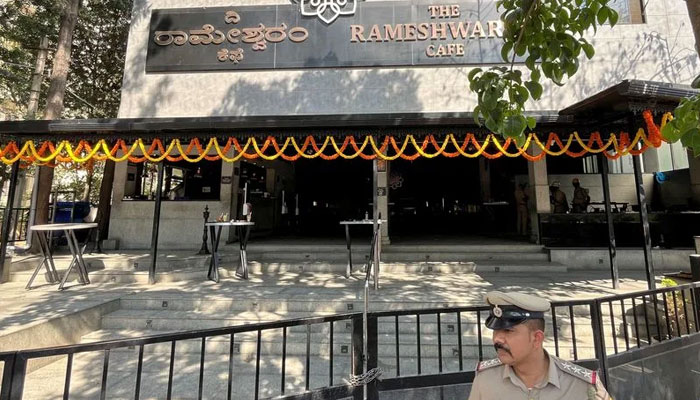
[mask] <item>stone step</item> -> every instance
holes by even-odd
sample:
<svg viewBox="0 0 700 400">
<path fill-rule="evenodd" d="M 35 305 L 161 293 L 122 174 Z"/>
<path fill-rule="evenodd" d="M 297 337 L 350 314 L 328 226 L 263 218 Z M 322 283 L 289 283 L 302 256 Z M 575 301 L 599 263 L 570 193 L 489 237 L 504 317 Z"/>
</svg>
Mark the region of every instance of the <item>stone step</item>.
<svg viewBox="0 0 700 400">
<path fill-rule="evenodd" d="M 459 349 L 457 334 L 443 334 L 439 347 L 437 335 L 421 335 L 421 357 L 428 359 L 438 357 L 438 349 L 442 346 L 443 358 L 457 357 Z M 148 331 L 100 330 L 84 336 L 82 342 L 87 343 L 99 341 L 142 337 L 155 334 Z M 262 331 L 261 336 L 261 353 L 267 355 L 281 355 L 283 350 L 281 329 Z M 247 332 L 234 335 L 234 353 L 254 357 L 257 351 L 257 332 Z M 306 332 L 301 329 L 287 331 L 286 351 L 288 355 L 302 356 L 306 354 Z M 328 333 L 313 332 L 309 335 L 311 346 L 311 354 L 315 356 L 330 356 L 330 339 Z M 336 332 L 333 336 L 333 354 L 338 356 L 349 355 L 352 342 L 350 332 Z M 215 354 L 228 354 L 230 350 L 230 336 L 210 336 L 206 341 L 207 352 Z M 394 334 L 380 334 L 378 338 L 378 353 L 380 357 L 395 357 L 396 349 L 396 339 Z M 473 335 L 463 334 L 462 341 L 463 358 L 479 358 L 479 345 L 477 337 Z M 402 335 L 399 338 L 401 357 L 417 357 L 417 339 L 415 335 Z M 176 346 L 176 354 L 201 353 L 201 339 L 179 341 Z M 171 342 L 146 345 L 144 353 L 171 353 Z M 593 354 L 594 350 L 592 341 L 584 339 L 577 341 L 577 348 L 580 358 L 582 353 Z M 573 353 L 573 344 L 570 339 L 562 338 L 558 341 L 561 354 Z M 482 337 L 481 351 L 486 353 L 492 350 L 492 342 L 490 337 Z M 545 342 L 545 346 L 554 353 L 554 342 L 551 338 Z M 119 351 L 133 351 L 135 348 L 124 348 Z"/>
<path fill-rule="evenodd" d="M 281 313 L 259 312 L 243 312 L 226 315 L 218 312 L 188 311 L 125 310 L 120 310 L 102 317 L 102 329 L 122 329 L 164 331 L 207 329 L 308 317 L 313 316 L 308 313 L 290 312 Z M 590 319 L 585 317 L 576 317 L 575 321 L 577 338 L 592 337 L 593 333 L 590 327 Z M 400 317 L 399 322 L 399 334 L 415 334 L 417 329 L 414 317 Z M 421 334 L 432 334 L 437 333 L 436 317 L 432 315 L 421 317 Z M 445 314 L 441 319 L 442 332 L 456 332 L 456 314 Z M 378 329 L 380 333 L 393 334 L 395 330 L 395 322 L 393 318 L 379 318 Z M 558 328 L 558 335 L 562 338 L 572 337 L 571 324 L 568 319 L 559 318 L 557 322 Z M 476 335 L 478 331 L 475 316 L 473 320 L 462 318 L 462 333 Z M 348 332 L 352 329 L 351 321 L 335 322 L 336 331 L 344 330 Z M 330 328 L 328 323 L 311 325 L 312 332 L 324 332 Z M 621 322 L 616 320 L 615 327 L 617 336 L 622 337 L 623 331 L 619 329 Z M 607 332 L 611 332 L 610 321 L 604 318 L 603 324 Z M 553 332 L 551 321 L 546 320 L 546 332 Z M 330 315 L 332 313 L 318 313 L 314 316 Z M 628 323 L 628 333 L 633 331 Z M 488 331 L 481 325 L 482 332 Z"/>
<path fill-rule="evenodd" d="M 75 354 L 73 362 L 70 392 L 70 399 L 94 399 L 100 397 L 100 384 L 104 358 L 102 352 Z M 107 399 L 133 399 L 135 390 L 138 352 L 111 352 L 107 380 Z M 60 360 L 29 374 L 25 386 L 24 399 L 45 399 L 60 398 L 63 392 L 66 360 Z M 144 354 L 140 393 L 142 399 L 161 399 L 166 397 L 170 358 L 170 354 Z M 178 399 L 197 399 L 199 385 L 200 356 L 193 354 L 178 354 L 175 358 L 172 396 Z M 206 354 L 205 359 L 203 386 L 203 398 L 225 398 L 228 389 L 229 355 Z M 232 384 L 234 398 L 253 398 L 255 380 L 255 361 L 234 357 Z M 259 387 L 261 397 L 279 396 L 281 384 L 281 357 L 263 357 L 260 364 Z M 287 357 L 285 364 L 285 391 L 289 394 L 304 392 L 306 385 L 305 357 Z M 313 358 L 311 364 L 309 386 L 313 388 L 327 386 L 329 382 L 329 361 L 321 358 Z M 334 384 L 342 384 L 350 375 L 350 358 L 334 360 Z"/>
<path fill-rule="evenodd" d="M 533 261 L 494 261 L 460 262 L 381 262 L 380 271 L 384 273 L 411 274 L 442 274 L 495 272 L 506 273 L 523 273 L 544 272 L 559 273 L 567 271 L 567 267 L 557 263 Z M 346 263 L 306 262 L 264 262 L 249 261 L 249 271 L 251 275 L 278 275 L 288 273 L 328 273 L 343 277 L 346 271 Z M 118 266 L 110 269 L 99 267 L 89 264 L 88 269 L 91 282 L 98 283 L 136 283 L 141 284 L 148 283 L 148 267 L 140 264 L 136 269 L 127 265 Z M 156 280 L 160 283 L 167 283 L 200 280 L 207 281 L 208 261 L 201 260 L 194 263 L 200 265 L 184 264 L 158 265 Z M 238 259 L 222 257 L 219 273 L 221 279 L 238 279 L 235 272 L 239 264 Z M 14 282 L 27 282 L 33 272 L 26 269 L 12 272 L 9 279 Z M 354 263 L 353 276 L 362 276 L 364 269 L 364 263 Z M 62 276 L 67 266 L 57 263 L 58 274 Z M 38 276 L 39 282 L 47 280 L 43 269 Z M 77 275 L 74 270 L 68 282 L 77 282 Z"/>
<path fill-rule="evenodd" d="M 249 311 L 254 312 L 284 313 L 291 312 L 330 314 L 361 312 L 364 306 L 364 301 L 356 299 L 337 300 L 339 294 L 338 290 L 328 290 L 328 298 L 318 299 L 324 294 L 315 290 L 313 298 L 303 299 L 290 299 L 286 296 L 282 298 L 252 298 L 232 299 L 226 296 L 210 295 L 204 300 L 201 296 L 175 292 L 148 292 L 120 299 L 120 308 L 124 310 L 190 311 L 200 311 L 225 314 Z M 383 300 L 384 296 L 371 296 L 369 306 L 370 312 L 395 311 L 413 309 L 433 309 L 463 307 L 470 305 L 457 302 L 401 301 Z M 572 307 L 574 317 L 588 317 L 590 313 L 589 307 L 585 305 Z M 557 307 L 557 319 L 565 319 L 569 318 L 569 310 L 565 307 Z M 625 303 L 626 317 L 630 323 L 634 320 L 631 311 L 631 301 Z M 462 320 L 476 320 L 476 312 L 461 312 Z M 622 321 L 620 304 L 616 303 L 613 307 L 616 321 Z M 637 309 L 638 319 L 642 325 L 644 316 L 643 309 Z M 446 312 L 442 317 L 453 318 L 456 314 L 452 312 Z M 488 311 L 481 311 L 482 321 L 487 317 Z M 547 313 L 547 319 L 551 319 L 551 314 Z"/>
<path fill-rule="evenodd" d="M 550 262 L 549 255 L 545 253 L 536 253 L 532 252 L 522 253 L 513 252 L 493 253 L 476 252 L 472 253 L 450 252 L 391 252 L 382 250 L 381 258 L 382 262 L 466 262 L 489 261 L 525 261 Z M 282 262 L 286 263 L 306 261 L 327 262 L 347 262 L 347 252 L 344 248 L 342 251 L 323 253 L 325 252 L 293 253 L 248 251 L 248 260 L 264 263 L 269 262 Z M 369 252 L 357 252 L 353 251 L 353 263 L 366 262 L 369 256 Z M 239 254 L 226 252 L 221 254 L 225 260 L 236 260 Z"/>
<path fill-rule="evenodd" d="M 134 253 L 115 253 L 97 254 L 99 253 L 86 254 L 83 256 L 89 270 L 112 270 L 135 271 L 142 270 L 147 271 L 151 261 L 151 257 L 148 251 Z M 208 266 L 209 262 L 209 256 L 197 255 L 190 252 L 171 252 L 164 254 L 160 254 L 157 261 L 159 267 L 166 270 Z M 40 256 L 25 256 L 18 258 L 13 258 L 12 267 L 12 271 L 33 271 L 40 260 Z M 56 267 L 60 270 L 67 267 L 72 258 L 70 254 L 62 252 L 53 256 Z"/>
<path fill-rule="evenodd" d="M 394 243 L 382 246 L 382 252 L 387 253 L 410 253 L 414 252 L 423 253 L 497 253 L 549 253 L 542 245 L 514 242 L 501 244 L 482 244 L 454 243 L 448 244 L 426 243 Z M 251 241 L 248 246 L 249 252 L 272 253 L 308 253 L 321 252 L 330 253 L 347 251 L 344 239 L 336 244 L 317 244 L 313 243 L 303 244 L 291 244 L 283 242 L 269 243 Z M 365 238 L 352 238 L 352 250 L 369 253 L 369 237 Z M 236 249 L 236 244 L 226 246 L 223 250 L 232 251 Z"/>
<path fill-rule="evenodd" d="M 204 299 L 200 296 L 192 296 L 185 293 L 145 293 L 120 299 L 120 309 L 145 310 L 196 311 L 227 312 L 252 311 L 272 312 L 345 313 L 360 312 L 364 306 L 363 300 L 332 300 L 319 302 L 317 296 L 307 300 L 264 298 L 255 299 L 247 298 L 235 299 L 213 295 Z M 371 311 L 385 311 L 411 309 L 441 308 L 467 306 L 468 304 L 448 302 L 384 301 L 380 298 L 370 300 L 370 307 Z M 339 291 L 332 291 L 329 295 L 337 297 Z"/>
</svg>

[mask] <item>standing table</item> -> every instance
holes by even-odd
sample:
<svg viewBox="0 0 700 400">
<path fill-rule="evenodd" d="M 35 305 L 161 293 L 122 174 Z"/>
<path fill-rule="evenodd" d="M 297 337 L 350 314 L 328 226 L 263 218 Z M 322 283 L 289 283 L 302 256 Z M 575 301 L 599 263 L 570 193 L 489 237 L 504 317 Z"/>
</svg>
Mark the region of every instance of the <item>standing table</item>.
<svg viewBox="0 0 700 400">
<path fill-rule="evenodd" d="M 354 220 L 340 221 L 340 225 L 344 225 L 345 229 L 346 239 L 346 244 L 348 252 L 348 260 L 345 277 L 349 278 L 352 272 L 352 259 L 351 246 L 350 225 L 373 225 L 375 221 L 366 219 L 364 220 Z M 378 224 L 382 225 L 382 220 L 378 220 Z"/>
<path fill-rule="evenodd" d="M 246 250 L 250 232 L 250 228 L 256 223 L 245 221 L 232 221 L 228 222 L 209 222 L 205 224 L 210 230 L 212 253 L 207 278 L 218 283 L 220 281 L 219 276 L 219 255 L 218 251 L 221 232 L 223 227 L 236 227 L 238 232 L 240 253 L 240 265 L 236 271 L 236 275 L 244 279 L 248 279 L 247 255 Z"/>
<path fill-rule="evenodd" d="M 98 223 L 60 223 L 58 224 L 44 224 L 31 226 L 30 230 L 35 232 L 38 240 L 43 258 L 34 271 L 28 283 L 25 288 L 30 290 L 33 282 L 42 266 L 46 268 L 48 279 L 51 284 L 59 283 L 59 290 L 63 290 L 66 282 L 74 266 L 78 267 L 77 268 L 79 283 L 86 285 L 90 283 L 87 268 L 82 257 L 82 250 L 75 235 L 75 230 L 86 229 L 93 229 L 97 227 Z M 66 237 L 68 246 L 72 255 L 72 259 L 66 272 L 62 279 L 59 278 L 54 262 L 51 249 L 48 243 L 48 235 L 55 231 L 63 231 Z"/>
</svg>

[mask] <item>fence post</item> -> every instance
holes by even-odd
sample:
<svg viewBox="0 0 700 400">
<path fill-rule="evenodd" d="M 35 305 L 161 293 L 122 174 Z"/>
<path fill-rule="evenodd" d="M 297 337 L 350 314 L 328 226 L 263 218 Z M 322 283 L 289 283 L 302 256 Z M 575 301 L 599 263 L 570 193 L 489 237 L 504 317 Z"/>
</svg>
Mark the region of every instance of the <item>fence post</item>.
<svg viewBox="0 0 700 400">
<path fill-rule="evenodd" d="M 368 315 L 367 338 L 367 371 L 371 370 L 378 367 L 378 319 L 376 316 Z M 378 379 L 374 379 L 371 383 L 368 384 L 368 400 L 379 400 L 378 383 Z"/>
<path fill-rule="evenodd" d="M 12 164 L 7 203 L 7 207 L 5 208 L 0 235 L 3 235 L 0 238 L 0 283 L 2 283 L 9 279 L 10 273 L 10 265 L 6 265 L 7 249 L 10 238 L 11 221 L 12 213 L 19 171 L 19 161 Z"/>
<path fill-rule="evenodd" d="M 691 272 L 692 279 L 694 283 L 700 282 L 700 254 L 694 254 L 689 256 L 690 260 Z M 696 321 L 700 321 L 700 286 L 692 290 L 693 295 L 694 299 L 696 317 Z"/>
<path fill-rule="evenodd" d="M 9 360 L 5 360 L 2 379 L 2 387 L 0 393 L 0 400 L 22 400 L 23 396 L 23 391 L 26 375 L 27 360 L 16 352 Z"/>
<path fill-rule="evenodd" d="M 14 353 L 11 358 L 4 360 L 3 369 L 3 374 L 1 378 L 0 385 L 0 400 L 8 400 L 10 396 L 10 392 L 12 372 L 14 369 L 14 360 L 16 356 Z"/>
<path fill-rule="evenodd" d="M 357 376 L 363 374 L 363 348 L 364 344 L 363 337 L 363 320 L 362 315 L 358 315 L 352 318 L 351 355 L 352 353 L 351 362 L 352 375 Z M 354 400 L 362 400 L 363 394 L 362 388 L 360 386 L 359 390 L 354 390 Z"/>
<path fill-rule="evenodd" d="M 603 384 L 607 386 L 608 377 L 607 364 L 607 360 L 604 329 L 602 319 L 601 302 L 598 300 L 594 300 L 589 304 L 590 309 L 591 319 L 593 333 L 595 356 L 599 360 L 600 378 Z"/>
</svg>

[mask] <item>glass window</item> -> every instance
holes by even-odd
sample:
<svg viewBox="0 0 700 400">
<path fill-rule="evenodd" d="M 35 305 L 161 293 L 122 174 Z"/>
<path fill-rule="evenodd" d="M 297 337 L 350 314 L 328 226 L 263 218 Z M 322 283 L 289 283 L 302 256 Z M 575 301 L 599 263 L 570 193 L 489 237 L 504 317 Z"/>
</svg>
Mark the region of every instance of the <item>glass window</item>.
<svg viewBox="0 0 700 400">
<path fill-rule="evenodd" d="M 607 160 L 609 174 L 630 174 L 634 173 L 634 169 L 632 156 L 628 155 L 614 160 Z M 588 174 L 599 173 L 598 162 L 597 155 L 589 155 L 582 158 L 583 172 Z M 643 172 L 644 170 L 643 161 L 641 158 L 640 160 Z"/>
<path fill-rule="evenodd" d="M 190 163 L 186 161 L 172 162 L 164 160 L 164 177 L 162 191 L 162 200 L 186 201 L 191 200 L 219 200 L 221 183 L 221 160 L 215 161 L 203 161 L 196 163 Z M 154 200 L 157 187 L 157 164 L 147 163 L 129 163 L 127 167 L 127 177 L 125 185 L 124 200 Z"/>
<path fill-rule="evenodd" d="M 617 11 L 619 15 L 618 23 L 637 24 L 645 23 L 645 19 L 643 11 L 643 5 L 642 0 L 610 0 L 608 6 Z"/>
</svg>

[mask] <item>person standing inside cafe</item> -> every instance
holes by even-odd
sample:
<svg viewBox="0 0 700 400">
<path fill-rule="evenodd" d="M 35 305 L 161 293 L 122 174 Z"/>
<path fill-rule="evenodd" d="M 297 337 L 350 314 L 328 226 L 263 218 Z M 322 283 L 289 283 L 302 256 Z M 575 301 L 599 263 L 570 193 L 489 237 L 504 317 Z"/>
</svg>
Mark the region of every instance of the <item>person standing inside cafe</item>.
<svg viewBox="0 0 700 400">
<path fill-rule="evenodd" d="M 527 183 L 520 183 L 516 185 L 516 189 L 514 195 L 516 207 L 517 215 L 517 220 L 516 222 L 518 235 L 528 235 L 528 226 L 529 214 L 528 203 L 529 197 L 527 193 Z"/>
<path fill-rule="evenodd" d="M 574 178 L 572 181 L 572 185 L 574 186 L 574 194 L 572 204 L 572 212 L 577 213 L 583 213 L 587 212 L 587 209 L 590 202 L 590 197 L 588 193 L 588 190 L 582 187 L 581 186 L 578 178 Z"/>
<path fill-rule="evenodd" d="M 569 211 L 569 207 L 567 199 L 565 194 L 560 188 L 560 181 L 555 181 L 550 184 L 550 201 L 553 207 L 553 213 L 566 213 Z"/>
</svg>

